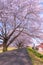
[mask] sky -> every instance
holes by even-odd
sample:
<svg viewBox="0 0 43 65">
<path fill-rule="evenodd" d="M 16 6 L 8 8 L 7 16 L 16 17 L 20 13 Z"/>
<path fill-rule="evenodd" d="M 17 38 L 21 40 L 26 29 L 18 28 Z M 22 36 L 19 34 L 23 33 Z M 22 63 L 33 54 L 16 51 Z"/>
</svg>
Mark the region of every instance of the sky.
<svg viewBox="0 0 43 65">
<path fill-rule="evenodd" d="M 43 0 L 40 0 L 40 6 L 43 7 Z M 40 16 L 42 19 L 43 15 L 43 12 L 40 12 Z"/>
</svg>

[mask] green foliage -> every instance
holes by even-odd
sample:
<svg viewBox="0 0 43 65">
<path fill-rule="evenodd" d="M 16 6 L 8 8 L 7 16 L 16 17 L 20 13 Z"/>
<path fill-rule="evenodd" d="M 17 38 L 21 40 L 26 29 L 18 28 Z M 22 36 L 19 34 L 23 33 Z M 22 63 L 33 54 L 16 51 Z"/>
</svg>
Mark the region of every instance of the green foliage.
<svg viewBox="0 0 43 65">
<path fill-rule="evenodd" d="M 29 51 L 34 52 L 32 53 L 38 57 L 43 59 L 43 55 L 39 53 L 35 50 L 30 48 L 27 48 L 28 53 Z"/>
</svg>

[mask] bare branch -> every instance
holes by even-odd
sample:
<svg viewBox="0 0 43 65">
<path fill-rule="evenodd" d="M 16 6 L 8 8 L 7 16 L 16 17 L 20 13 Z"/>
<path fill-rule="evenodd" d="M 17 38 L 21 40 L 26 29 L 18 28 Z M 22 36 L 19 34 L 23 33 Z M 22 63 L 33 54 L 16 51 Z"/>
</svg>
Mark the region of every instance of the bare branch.
<svg viewBox="0 0 43 65">
<path fill-rule="evenodd" d="M 19 27 L 21 23 L 11 32 L 11 33 L 8 37 L 8 41 L 10 38 L 18 27 Z"/>
<path fill-rule="evenodd" d="M 7 48 L 18 36 L 22 33 L 23 29 L 20 31 L 19 32 L 16 36 L 12 38 L 10 42 L 8 43 Z"/>
</svg>

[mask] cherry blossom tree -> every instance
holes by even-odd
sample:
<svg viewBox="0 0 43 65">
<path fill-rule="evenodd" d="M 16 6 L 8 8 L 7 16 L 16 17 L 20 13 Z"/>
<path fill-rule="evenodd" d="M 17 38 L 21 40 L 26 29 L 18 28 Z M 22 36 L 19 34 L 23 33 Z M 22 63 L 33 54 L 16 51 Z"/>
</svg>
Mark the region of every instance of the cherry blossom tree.
<svg viewBox="0 0 43 65">
<path fill-rule="evenodd" d="M 31 41 L 31 39 L 34 38 L 41 38 L 40 34 L 41 35 L 42 34 L 41 25 L 42 20 L 41 19 L 39 15 L 40 11 L 41 11 L 39 6 L 39 2 L 38 4 L 39 0 L 38 1 L 36 0 L 25 0 L 27 1 L 23 0 L 18 0 L 20 1 L 16 0 L 0 0 L 0 5 L 1 3 L 0 10 L 0 40 L 2 40 L 3 44 L 3 50 L 4 52 L 7 51 L 8 46 L 14 42 L 15 40 L 15 38 L 16 40 L 18 36 L 19 37 L 22 33 L 24 37 L 24 34 L 28 35 L 28 39 L 30 43 Z"/>
</svg>

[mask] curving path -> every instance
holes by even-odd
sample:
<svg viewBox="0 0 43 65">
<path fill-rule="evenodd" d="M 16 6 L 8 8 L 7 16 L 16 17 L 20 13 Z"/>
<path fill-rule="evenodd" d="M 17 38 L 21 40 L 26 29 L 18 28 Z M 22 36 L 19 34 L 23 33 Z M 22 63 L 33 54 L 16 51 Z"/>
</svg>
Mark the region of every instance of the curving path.
<svg viewBox="0 0 43 65">
<path fill-rule="evenodd" d="M 23 49 L 15 50 L 3 53 L 0 54 L 0 65 L 32 65 L 32 62 L 26 50 L 26 48 L 21 48 Z"/>
</svg>

